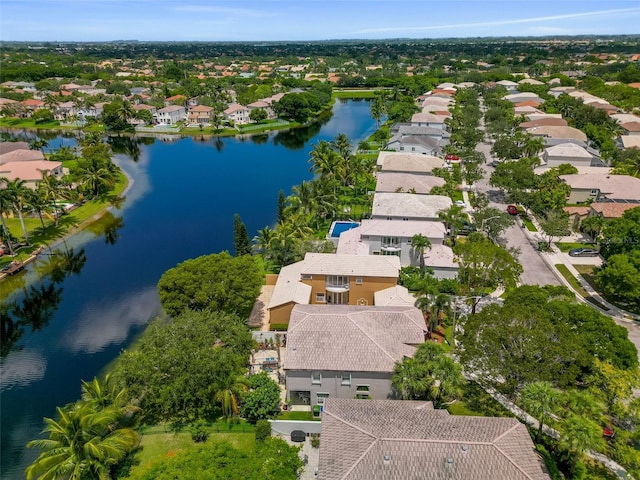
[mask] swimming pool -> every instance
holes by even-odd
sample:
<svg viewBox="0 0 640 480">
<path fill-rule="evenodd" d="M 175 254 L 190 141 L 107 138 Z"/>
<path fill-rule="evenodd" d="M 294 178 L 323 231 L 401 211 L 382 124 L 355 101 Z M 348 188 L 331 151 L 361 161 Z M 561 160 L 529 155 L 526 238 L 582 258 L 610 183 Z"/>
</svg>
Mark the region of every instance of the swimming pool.
<svg viewBox="0 0 640 480">
<path fill-rule="evenodd" d="M 329 233 L 329 237 L 334 238 L 339 238 L 340 234 L 346 231 L 360 226 L 359 222 L 343 221 L 335 221 L 331 226 Z"/>
</svg>

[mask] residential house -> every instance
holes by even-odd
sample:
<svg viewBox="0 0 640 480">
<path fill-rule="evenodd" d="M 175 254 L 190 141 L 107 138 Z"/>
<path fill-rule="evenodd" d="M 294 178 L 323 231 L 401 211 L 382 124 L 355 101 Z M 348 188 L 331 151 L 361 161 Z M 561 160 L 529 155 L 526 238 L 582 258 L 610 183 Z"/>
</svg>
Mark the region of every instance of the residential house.
<svg viewBox="0 0 640 480">
<path fill-rule="evenodd" d="M 545 126 L 568 126 L 567 120 L 560 118 L 541 118 L 536 120 L 530 120 L 519 124 L 520 128 L 525 129 L 540 127 Z"/>
<path fill-rule="evenodd" d="M 431 175 L 434 168 L 443 168 L 445 164 L 444 160 L 438 157 L 406 152 L 396 152 L 382 151 L 378 153 L 377 162 L 377 170 L 384 172 L 398 172 L 427 175 Z"/>
<path fill-rule="evenodd" d="M 587 142 L 587 137 L 585 133 L 580 130 L 573 127 L 565 126 L 543 126 L 526 129 L 526 131 L 534 136 L 554 138 L 583 140 L 581 141 Z"/>
<path fill-rule="evenodd" d="M 452 279 L 457 277 L 459 269 L 459 267 L 452 249 L 448 246 L 441 243 L 432 243 L 431 248 L 425 250 L 424 255 L 424 262 L 426 267 L 432 269 L 434 276 L 439 279 Z"/>
<path fill-rule="evenodd" d="M 495 83 L 502 86 L 506 89 L 508 93 L 517 93 L 518 83 L 512 81 L 506 80 L 502 80 Z"/>
<path fill-rule="evenodd" d="M 272 119 L 276 117 L 275 113 L 270 103 L 260 100 L 247 105 L 250 112 L 256 110 L 260 109 L 264 110 L 267 114 L 267 118 Z"/>
<path fill-rule="evenodd" d="M 638 121 L 630 122 L 626 122 L 620 125 L 620 126 L 624 133 L 624 135 L 640 136 L 640 120 Z"/>
<path fill-rule="evenodd" d="M 547 167 L 556 167 L 562 164 L 570 164 L 577 167 L 589 167 L 594 159 L 593 155 L 584 148 L 573 143 L 562 143 L 546 148 L 541 156 Z"/>
<path fill-rule="evenodd" d="M 8 162 L 0 164 L 0 177 L 4 177 L 11 181 L 18 179 L 25 181 L 25 186 L 32 189 L 36 188 L 38 184 L 42 179 L 44 174 L 52 175 L 58 177 L 62 176 L 63 170 L 61 162 L 41 160 L 32 160 L 30 161 L 18 161 Z"/>
<path fill-rule="evenodd" d="M 395 220 L 438 220 L 438 216 L 439 212 L 447 210 L 452 206 L 452 202 L 450 198 L 446 196 L 436 195 L 416 195 L 408 193 L 387 193 L 381 192 L 374 195 L 372 210 L 372 219 Z"/>
<path fill-rule="evenodd" d="M 415 113 L 412 117 L 410 122 L 412 126 L 420 126 L 436 128 L 445 129 L 445 116 L 435 114 L 426 112 L 422 112 L 420 113 Z"/>
<path fill-rule="evenodd" d="M 612 202 L 640 204 L 640 179 L 629 175 L 617 175 L 605 173 L 599 174 L 583 174 L 577 174 L 561 175 L 560 178 L 566 182 L 571 188 L 571 192 L 567 202 L 571 204 L 593 202 L 601 202 L 604 200 L 608 200 Z"/>
<path fill-rule="evenodd" d="M 45 108 L 45 104 L 43 101 L 34 99 L 28 99 L 21 102 L 22 108 L 21 116 L 26 117 L 30 117 L 33 112 L 37 110 L 43 109 Z"/>
<path fill-rule="evenodd" d="M 544 100 L 536 94 L 531 92 L 520 92 L 504 96 L 503 99 L 515 104 L 527 101 L 531 101 L 536 103 L 538 105 L 543 104 Z"/>
<path fill-rule="evenodd" d="M 164 101 L 165 108 L 166 107 L 174 105 L 184 105 L 187 99 L 187 97 L 183 95 L 178 94 L 167 98 Z"/>
<path fill-rule="evenodd" d="M 26 142 L 2 142 L 0 145 L 0 165 L 8 163 L 19 162 L 44 161 L 44 154 L 39 150 L 31 150 Z"/>
<path fill-rule="evenodd" d="M 517 82 L 520 85 L 524 85 L 522 84 L 529 85 L 544 85 L 545 83 L 541 81 L 535 79 L 529 78 L 525 78 Z"/>
<path fill-rule="evenodd" d="M 422 136 L 428 136 L 437 139 L 448 139 L 452 136 L 448 131 L 438 128 L 423 126 L 414 126 L 409 123 L 395 123 L 388 129 L 391 136 L 391 140 L 392 142 L 395 136 L 413 135 Z"/>
<path fill-rule="evenodd" d="M 420 194 L 429 194 L 434 187 L 441 187 L 445 185 L 445 181 L 443 178 L 430 175 L 423 175 L 410 173 L 381 171 L 376 174 L 376 186 L 375 191 L 380 192 L 399 193 L 404 192 Z"/>
<path fill-rule="evenodd" d="M 576 88 L 571 86 L 556 86 L 549 89 L 549 94 L 556 98 L 563 94 L 567 94 L 576 90 Z"/>
<path fill-rule="evenodd" d="M 323 405 L 327 398 L 368 398 L 381 399 L 392 398 L 391 378 L 396 363 L 413 356 L 418 345 L 424 342 L 428 331 L 422 312 L 413 306 L 389 307 L 341 305 L 320 306 L 316 305 L 296 305 L 292 311 L 287 333 L 286 349 L 283 363 L 286 381 L 287 400 L 295 404 Z"/>
<path fill-rule="evenodd" d="M 210 123 L 215 112 L 213 107 L 202 105 L 198 105 L 189 107 L 187 118 L 187 122 L 190 124 L 203 125 Z"/>
<path fill-rule="evenodd" d="M 443 147 L 449 144 L 448 140 L 437 139 L 430 136 L 422 135 L 397 135 L 390 140 L 385 147 L 385 149 L 401 152 L 407 152 L 416 153 L 424 155 L 436 156 L 442 154 Z"/>
<path fill-rule="evenodd" d="M 406 287 L 399 285 L 397 285 L 386 289 L 375 292 L 374 299 L 376 306 L 415 306 L 416 298 L 410 293 Z"/>
<path fill-rule="evenodd" d="M 640 149 L 640 135 L 622 135 L 618 137 L 618 143 L 619 147 L 624 149 L 631 148 L 636 148 Z"/>
<path fill-rule="evenodd" d="M 318 472 L 318 480 L 420 479 L 425 480 L 457 479 L 490 480 L 502 479 L 517 480 L 550 480 L 543 461 L 536 451 L 526 426 L 514 418 L 500 417 L 485 417 L 450 415 L 446 409 L 434 409 L 432 402 L 375 399 L 366 401 L 328 397 L 323 405 Z"/>
<path fill-rule="evenodd" d="M 589 206 L 589 215 L 597 215 L 606 219 L 621 218 L 625 211 L 640 207 L 640 202 L 634 203 L 595 202 Z"/>
<path fill-rule="evenodd" d="M 163 125 L 174 125 L 181 121 L 186 120 L 186 111 L 184 106 L 176 105 L 170 105 L 157 110 L 155 117 L 157 123 Z"/>
<path fill-rule="evenodd" d="M 232 103 L 228 108 L 224 110 L 223 114 L 226 121 L 231 122 L 238 125 L 250 123 L 250 110 L 245 106 L 236 103 Z"/>
<path fill-rule="evenodd" d="M 19 150 L 24 150 L 29 151 L 29 144 L 23 141 L 17 142 L 12 142 L 7 141 L 3 142 L 0 142 L 0 156 L 4 154 L 14 151 Z M 40 155 L 39 156 L 38 160 L 45 159 L 40 151 L 33 151 Z M 2 162 L 1 157 L 0 158 L 0 163 L 5 163 L 7 162 Z"/>
<path fill-rule="evenodd" d="M 416 235 L 423 235 L 434 245 L 442 244 L 447 234 L 444 224 L 438 221 L 419 221 L 385 220 L 371 219 L 362 221 L 359 227 L 344 232 L 340 235 L 337 252 L 338 254 L 397 256 L 402 266 L 412 265 L 420 266 L 419 252 L 412 247 L 412 237 Z"/>
</svg>

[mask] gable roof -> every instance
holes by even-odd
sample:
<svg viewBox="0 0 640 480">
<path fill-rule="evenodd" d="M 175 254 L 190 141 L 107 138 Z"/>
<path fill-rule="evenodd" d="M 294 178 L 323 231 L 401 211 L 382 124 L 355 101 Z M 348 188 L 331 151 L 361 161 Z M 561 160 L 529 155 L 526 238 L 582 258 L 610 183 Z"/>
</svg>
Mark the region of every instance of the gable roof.
<svg viewBox="0 0 640 480">
<path fill-rule="evenodd" d="M 605 218 L 621 218 L 624 212 L 631 209 L 640 207 L 640 203 L 625 203 L 603 202 L 597 202 L 590 205 L 591 210 L 601 215 Z"/>
<path fill-rule="evenodd" d="M 416 175 L 411 173 L 382 171 L 377 173 L 375 192 L 396 192 L 401 188 L 405 193 L 412 189 L 418 194 L 428 194 L 434 186 L 442 186 L 446 183 L 443 178 L 429 175 Z"/>
<path fill-rule="evenodd" d="M 326 253 L 306 253 L 300 273 L 303 275 L 307 274 L 312 275 L 327 275 L 372 277 L 395 278 L 399 277 L 400 263 L 398 256 L 370 256 L 348 255 L 341 255 Z"/>
<path fill-rule="evenodd" d="M 597 174 L 569 174 L 559 176 L 573 189 L 599 189 L 600 193 L 610 199 L 618 199 L 631 200 L 640 202 L 640 179 L 629 175 Z"/>
<path fill-rule="evenodd" d="M 562 143 L 546 148 L 545 151 L 546 156 L 563 157 L 593 158 L 591 154 L 586 150 L 580 146 L 573 143 L 566 142 L 568 143 Z"/>
<path fill-rule="evenodd" d="M 35 160 L 31 161 L 25 161 L 9 162 L 5 163 L 0 166 L 0 176 L 5 177 L 10 181 L 20 179 L 29 182 L 38 181 L 42 180 L 44 172 L 50 172 L 61 167 L 62 163 L 61 162 L 42 160 Z"/>
<path fill-rule="evenodd" d="M 0 155 L 0 164 L 4 164 L 12 162 L 21 162 L 44 161 L 44 156 L 42 152 L 38 150 L 30 150 L 27 148 L 19 148 L 17 149 L 11 149 Z"/>
<path fill-rule="evenodd" d="M 284 370 L 312 370 L 392 373 L 396 362 L 413 355 L 417 345 L 423 343 L 427 329 L 422 313 L 415 306 L 386 307 L 341 305 L 296 305 L 291 312 L 287 334 L 287 342 L 284 360 Z"/>
<path fill-rule="evenodd" d="M 377 161 L 377 165 L 383 171 L 388 171 L 412 173 L 421 173 L 428 174 L 435 168 L 442 168 L 444 165 L 444 160 L 437 157 L 415 153 L 381 151 L 378 155 Z"/>
<path fill-rule="evenodd" d="M 545 126 L 568 126 L 567 120 L 560 118 L 539 118 L 541 119 L 526 121 L 528 122 L 522 122 L 519 126 L 524 129 Z"/>
<path fill-rule="evenodd" d="M 19 150 L 29 150 L 29 146 L 27 142 L 19 141 L 21 142 L 0 142 L 0 155 L 5 154 L 12 151 Z"/>
<path fill-rule="evenodd" d="M 185 111 L 185 107 L 184 106 L 176 105 L 170 105 L 168 106 L 157 110 L 157 113 L 168 113 L 180 111 Z"/>
<path fill-rule="evenodd" d="M 567 126 L 541 126 L 527 129 L 527 132 L 537 136 L 546 136 L 554 138 L 561 138 L 582 140 L 586 142 L 587 138 L 586 134 L 575 128 Z"/>
<path fill-rule="evenodd" d="M 416 299 L 413 295 L 411 295 L 406 287 L 399 285 L 397 285 L 386 289 L 378 291 L 374 293 L 374 302 L 376 306 L 414 306 Z"/>
<path fill-rule="evenodd" d="M 435 410 L 429 402 L 390 400 L 363 400 L 327 398 L 324 404 L 318 474 L 318 480 L 412 479 L 431 480 L 449 479 L 482 480 L 504 479 L 515 480 L 548 480 L 549 476 L 544 471 L 526 427 L 514 418 L 452 416 L 445 410 Z"/>
<path fill-rule="evenodd" d="M 360 235 L 364 237 L 375 236 L 390 236 L 406 238 L 410 238 L 417 234 L 421 234 L 429 238 L 444 238 L 446 235 L 446 229 L 443 223 L 439 221 L 430 221 L 412 220 L 408 221 L 396 220 L 392 220 L 366 219 L 361 221 L 360 231 Z"/>
<path fill-rule="evenodd" d="M 374 195 L 372 210 L 372 218 L 389 217 L 401 217 L 406 218 L 410 217 L 437 218 L 439 212 L 447 209 L 452 206 L 452 201 L 449 197 L 438 195 L 418 195 L 406 193 L 389 193 L 381 192 Z"/>
<path fill-rule="evenodd" d="M 422 112 L 414 114 L 411 118 L 411 123 L 428 123 L 443 124 L 445 119 L 444 116 L 434 114 L 426 112 Z"/>
</svg>

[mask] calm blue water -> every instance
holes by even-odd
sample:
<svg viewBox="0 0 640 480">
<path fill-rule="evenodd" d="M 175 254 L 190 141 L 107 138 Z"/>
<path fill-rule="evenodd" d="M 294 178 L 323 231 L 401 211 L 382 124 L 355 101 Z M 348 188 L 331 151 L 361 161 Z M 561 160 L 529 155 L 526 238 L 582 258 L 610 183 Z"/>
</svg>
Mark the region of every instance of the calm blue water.
<svg viewBox="0 0 640 480">
<path fill-rule="evenodd" d="M 80 379 L 90 379 L 101 372 L 143 329 L 160 307 L 155 286 L 163 272 L 186 259 L 233 248 L 233 213 L 239 213 L 252 237 L 261 227 L 275 224 L 278 191 L 282 189 L 288 194 L 292 186 L 310 178 L 308 156 L 313 144 L 320 140 L 329 140 L 344 132 L 355 146 L 375 130 L 375 121 L 370 118 L 368 101 L 336 102 L 332 117 L 323 124 L 295 131 L 245 139 L 156 141 L 149 145 L 138 145 L 130 156 L 118 155 L 118 163 L 135 181 L 120 209 L 113 212 L 106 225 L 98 226 L 68 239 L 62 247 L 74 255 L 77 273 L 55 278 L 29 267 L 24 291 L 11 299 L 25 306 L 25 293 L 29 294 L 31 308 L 28 322 L 11 321 L 2 313 L 3 356 L 0 373 L 1 415 L 1 479 L 23 479 L 24 468 L 37 456 L 37 452 L 25 448 L 26 442 L 37 437 L 43 426 L 42 417 L 55 417 L 55 408 L 79 399 Z M 41 271 L 52 257 L 45 253 L 39 263 Z M 52 147 L 60 144 L 61 138 L 48 141 Z"/>
</svg>

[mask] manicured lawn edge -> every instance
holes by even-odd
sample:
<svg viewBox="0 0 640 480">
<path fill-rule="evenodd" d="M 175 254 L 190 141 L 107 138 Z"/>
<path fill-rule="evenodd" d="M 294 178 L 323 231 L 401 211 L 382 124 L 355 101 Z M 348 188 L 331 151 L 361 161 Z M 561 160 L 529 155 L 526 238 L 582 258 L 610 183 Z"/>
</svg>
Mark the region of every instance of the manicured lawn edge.
<svg viewBox="0 0 640 480">
<path fill-rule="evenodd" d="M 553 242 L 560 250 L 562 252 L 566 253 L 573 249 L 580 248 L 594 248 L 597 246 L 592 243 L 570 242 Z"/>
<path fill-rule="evenodd" d="M 528 230 L 532 232 L 536 232 L 538 231 L 537 229 L 530 219 L 524 216 L 520 216 L 521 220 L 523 224 L 527 229 Z"/>
<path fill-rule="evenodd" d="M 582 286 L 578 280 L 568 269 L 564 264 L 556 264 L 555 267 L 563 276 L 569 283 L 575 291 L 587 301 L 591 303 L 597 307 L 605 311 L 610 309 L 603 305 L 591 296 Z"/>
</svg>

